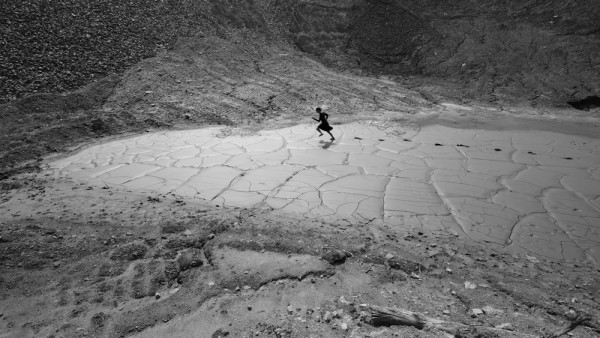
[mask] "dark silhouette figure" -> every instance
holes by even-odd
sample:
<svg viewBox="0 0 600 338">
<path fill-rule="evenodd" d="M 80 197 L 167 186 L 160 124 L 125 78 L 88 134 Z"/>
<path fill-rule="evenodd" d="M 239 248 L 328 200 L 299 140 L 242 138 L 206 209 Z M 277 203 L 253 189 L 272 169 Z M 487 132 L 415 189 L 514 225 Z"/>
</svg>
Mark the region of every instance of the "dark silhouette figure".
<svg viewBox="0 0 600 338">
<path fill-rule="evenodd" d="M 333 129 L 329 124 L 327 120 L 328 118 L 328 114 L 323 112 L 321 108 L 317 106 L 316 111 L 319 114 L 319 118 L 317 119 L 313 117 L 313 121 L 314 120 L 320 123 L 317 128 L 318 133 L 319 131 L 319 136 L 323 135 L 322 131 L 324 131 L 328 133 L 331 137 L 331 141 L 335 140 L 335 137 L 329 132 Z"/>
</svg>

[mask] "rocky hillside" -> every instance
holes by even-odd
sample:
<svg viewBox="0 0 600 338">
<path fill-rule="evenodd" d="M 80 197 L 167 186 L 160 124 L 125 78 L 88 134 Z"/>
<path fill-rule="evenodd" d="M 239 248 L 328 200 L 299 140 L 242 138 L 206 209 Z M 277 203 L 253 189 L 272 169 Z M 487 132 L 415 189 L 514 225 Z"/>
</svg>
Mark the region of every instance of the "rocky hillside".
<svg viewBox="0 0 600 338">
<path fill-rule="evenodd" d="M 461 91 L 466 98 L 478 98 L 490 102 L 506 103 L 525 100 L 535 104 L 549 104 L 561 106 L 597 95 L 600 91 L 600 4 L 596 1 L 523 1 L 461 0 L 457 1 L 411 0 L 397 0 L 379 1 L 362 0 L 334 1 L 313 0 L 303 2 L 294 9 L 292 27 L 296 42 L 303 51 L 321 55 L 327 63 L 345 67 L 360 68 L 377 74 L 415 75 L 448 81 Z"/>
<path fill-rule="evenodd" d="M 449 2 L 412 0 L 305 0 L 301 1 L 283 0 L 255 1 L 249 0 L 147 0 L 128 2 L 111 0 L 61 1 L 28 0 L 19 2 L 5 0 L 0 6 L 0 102 L 7 102 L 24 95 L 39 92 L 61 92 L 77 88 L 109 74 L 119 73 L 141 60 L 169 47 L 181 36 L 212 36 L 225 37 L 230 30 L 252 30 L 268 38 L 270 42 L 280 41 L 296 45 L 300 50 L 317 56 L 327 65 L 368 74 L 393 74 L 414 87 L 424 82 L 448 88 L 466 99 L 479 99 L 500 104 L 527 102 L 534 104 L 562 106 L 600 94 L 600 3 L 594 0 L 498 1 L 461 0 Z"/>
<path fill-rule="evenodd" d="M 229 29 L 256 29 L 267 35 L 277 31 L 276 27 L 267 28 L 265 20 L 270 12 L 252 1 L 204 0 L 145 0 L 124 2 L 115 0 L 59 0 L 55 1 L 41 0 L 1 1 L 0 6 L 0 103 L 8 102 L 28 94 L 47 92 L 56 93 L 75 89 L 110 74 L 120 73 L 138 62 L 172 46 L 180 36 L 224 36 Z"/>
</svg>

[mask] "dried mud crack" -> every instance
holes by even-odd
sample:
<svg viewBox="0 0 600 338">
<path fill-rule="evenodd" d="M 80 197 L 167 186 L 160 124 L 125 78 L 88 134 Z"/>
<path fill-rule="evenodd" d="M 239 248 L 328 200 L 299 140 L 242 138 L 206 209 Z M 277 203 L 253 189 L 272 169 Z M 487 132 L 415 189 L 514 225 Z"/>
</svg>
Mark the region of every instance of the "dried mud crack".
<svg viewBox="0 0 600 338">
<path fill-rule="evenodd" d="M 535 335 L 558 329 L 579 314 L 587 314 L 591 319 L 575 330 L 579 336 L 594 337 L 598 329 L 597 315 L 598 279 L 597 270 L 496 253 L 455 237 L 443 238 L 417 231 L 399 236 L 389 231 L 385 240 L 376 240 L 366 228 L 331 224 L 289 216 L 278 216 L 262 209 L 220 208 L 170 196 L 137 194 L 117 189 L 97 189 L 62 181 L 31 181 L 14 190 L 3 192 L 44 216 L 3 221 L 0 235 L 2 316 L 2 331 L 25 336 L 80 336 L 117 337 L 134 335 L 162 337 L 167 330 L 178 336 L 197 334 L 208 337 L 217 332 L 227 332 L 232 336 L 256 335 L 305 336 L 345 336 L 353 332 L 367 335 L 375 333 L 436 337 L 442 335 L 435 330 L 423 331 L 408 326 L 374 327 L 359 304 L 375 304 L 404 308 L 468 325 L 496 326 L 509 323 L 516 337 L 519 333 Z M 55 197 L 74 194 L 77 201 Z M 39 208 L 44 205 L 52 206 L 50 211 Z M 51 305 L 53 311 L 39 311 Z"/>
</svg>

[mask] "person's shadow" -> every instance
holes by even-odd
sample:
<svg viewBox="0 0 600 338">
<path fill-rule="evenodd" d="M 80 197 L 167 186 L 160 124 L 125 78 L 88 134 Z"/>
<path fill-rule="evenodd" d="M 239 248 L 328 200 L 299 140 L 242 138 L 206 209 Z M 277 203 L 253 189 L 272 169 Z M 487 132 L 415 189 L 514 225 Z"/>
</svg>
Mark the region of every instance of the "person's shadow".
<svg viewBox="0 0 600 338">
<path fill-rule="evenodd" d="M 324 149 L 328 149 L 333 143 L 333 141 L 326 141 L 320 140 L 319 143 L 323 145 L 322 148 Z"/>
</svg>

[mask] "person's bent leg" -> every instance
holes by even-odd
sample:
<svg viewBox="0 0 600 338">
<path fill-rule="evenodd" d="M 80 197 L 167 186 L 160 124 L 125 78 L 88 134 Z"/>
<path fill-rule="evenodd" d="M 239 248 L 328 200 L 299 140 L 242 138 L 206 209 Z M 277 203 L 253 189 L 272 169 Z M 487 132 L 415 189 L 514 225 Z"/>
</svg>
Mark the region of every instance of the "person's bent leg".
<svg viewBox="0 0 600 338">
<path fill-rule="evenodd" d="M 323 134 L 320 128 L 318 127 L 315 129 L 319 132 L 319 136 L 322 136 Z"/>
</svg>

